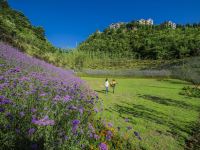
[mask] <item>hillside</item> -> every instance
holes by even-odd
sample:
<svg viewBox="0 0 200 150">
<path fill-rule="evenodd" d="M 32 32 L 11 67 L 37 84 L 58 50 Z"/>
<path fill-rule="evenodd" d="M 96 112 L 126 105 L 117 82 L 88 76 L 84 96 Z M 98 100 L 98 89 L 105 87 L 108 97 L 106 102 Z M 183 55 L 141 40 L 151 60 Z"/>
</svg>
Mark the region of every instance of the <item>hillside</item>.
<svg viewBox="0 0 200 150">
<path fill-rule="evenodd" d="M 176 59 L 200 55 L 200 24 L 176 25 L 176 28 L 170 25 L 173 22 L 165 22 L 159 25 L 147 24 L 142 24 L 137 21 L 127 23 L 118 23 L 110 25 L 111 26 L 107 28 L 102 32 L 98 31 L 94 33 L 86 40 L 79 45 L 79 50 L 85 52 L 101 57 L 106 55 L 110 58 L 119 58 L 142 59 L 166 60 L 172 59 Z"/>
<path fill-rule="evenodd" d="M 131 145 L 120 136 L 114 128 L 110 129 L 104 121 L 104 126 L 101 120 L 95 120 L 94 117 L 99 112 L 96 104 L 99 102 L 97 93 L 89 88 L 84 81 L 74 75 L 72 71 L 59 68 L 45 62 L 29 56 L 10 46 L 0 42 L 0 128 L 0 139 L 1 149 L 83 149 L 91 149 L 91 147 L 102 149 L 101 147 L 105 147 L 109 146 L 112 150 L 116 146 L 121 149 L 129 149 Z M 109 144 L 102 143 L 109 137 Z M 107 132 L 104 134 L 100 134 L 103 132 Z"/>
<path fill-rule="evenodd" d="M 12 45 L 27 53 L 32 56 L 42 59 L 50 63 L 54 64 L 58 66 L 66 67 L 67 62 L 65 61 L 64 56 L 62 50 L 55 47 L 46 39 L 44 29 L 41 27 L 37 27 L 32 25 L 28 18 L 21 12 L 11 9 L 6 0 L 1 0 L 0 3 L 0 41 L 3 41 Z"/>
</svg>

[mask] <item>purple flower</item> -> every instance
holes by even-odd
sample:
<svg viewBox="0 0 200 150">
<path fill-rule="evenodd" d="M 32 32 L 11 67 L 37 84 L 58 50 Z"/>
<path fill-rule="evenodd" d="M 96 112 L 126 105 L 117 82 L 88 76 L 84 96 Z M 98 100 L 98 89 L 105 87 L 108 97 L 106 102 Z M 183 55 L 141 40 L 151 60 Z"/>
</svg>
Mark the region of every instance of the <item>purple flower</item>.
<svg viewBox="0 0 200 150">
<path fill-rule="evenodd" d="M 111 131 L 107 131 L 106 136 L 106 140 L 111 140 L 111 139 L 113 135 Z"/>
<path fill-rule="evenodd" d="M 2 100 L 6 98 L 4 96 L 0 96 L 0 100 Z"/>
<path fill-rule="evenodd" d="M 46 96 L 46 93 L 41 93 L 40 95 L 41 97 Z"/>
<path fill-rule="evenodd" d="M 95 129 L 90 122 L 88 125 L 89 130 L 93 133 L 95 133 Z"/>
<path fill-rule="evenodd" d="M 70 138 L 68 136 L 64 136 L 64 139 L 67 140 Z"/>
<path fill-rule="evenodd" d="M 55 125 L 55 121 L 53 120 L 49 120 L 49 118 L 50 117 L 46 116 L 45 117 L 39 120 L 38 120 L 35 118 L 32 119 L 32 123 L 36 125 L 43 126 L 50 126 L 48 125 L 52 126 Z"/>
<path fill-rule="evenodd" d="M 80 123 L 80 121 L 76 119 L 77 120 L 73 120 L 72 122 L 73 126 L 79 125 Z"/>
<path fill-rule="evenodd" d="M 71 97 L 68 95 L 67 95 L 63 98 L 63 102 L 66 102 L 64 103 L 71 101 Z"/>
<path fill-rule="evenodd" d="M 35 133 L 35 128 L 31 128 L 28 130 L 28 134 L 29 136 Z"/>
<path fill-rule="evenodd" d="M 99 136 L 97 134 L 95 134 L 93 135 L 94 139 L 97 139 L 95 140 L 99 139 Z"/>
<path fill-rule="evenodd" d="M 7 99 L 0 99 L 0 105 L 11 104 L 13 102 L 11 100 Z"/>
<path fill-rule="evenodd" d="M 80 123 L 80 121 L 76 119 L 77 120 L 73 120 L 72 123 L 72 130 L 73 134 L 76 134 L 77 132 L 78 126 Z"/>
<path fill-rule="evenodd" d="M 108 123 L 108 127 L 113 127 L 113 124 L 112 123 Z"/>
<path fill-rule="evenodd" d="M 93 133 L 90 133 L 90 138 L 93 138 Z"/>
<path fill-rule="evenodd" d="M 67 108 L 70 110 L 76 110 L 78 108 L 72 105 Z"/>
<path fill-rule="evenodd" d="M 24 112 L 20 112 L 20 117 L 24 117 L 25 115 L 25 113 Z"/>
<path fill-rule="evenodd" d="M 37 109 L 33 108 L 31 108 L 31 112 L 33 113 L 37 111 Z"/>
<path fill-rule="evenodd" d="M 98 108 L 94 108 L 94 110 L 97 114 L 99 112 Z"/>
<path fill-rule="evenodd" d="M 79 110 L 80 114 L 83 114 L 84 110 L 83 107 L 80 107 Z"/>
<path fill-rule="evenodd" d="M 56 101 L 60 101 L 62 98 L 58 95 L 57 94 L 53 100 Z"/>
<path fill-rule="evenodd" d="M 101 150 L 108 150 L 108 148 L 106 144 L 104 143 L 100 143 L 99 148 Z"/>
</svg>

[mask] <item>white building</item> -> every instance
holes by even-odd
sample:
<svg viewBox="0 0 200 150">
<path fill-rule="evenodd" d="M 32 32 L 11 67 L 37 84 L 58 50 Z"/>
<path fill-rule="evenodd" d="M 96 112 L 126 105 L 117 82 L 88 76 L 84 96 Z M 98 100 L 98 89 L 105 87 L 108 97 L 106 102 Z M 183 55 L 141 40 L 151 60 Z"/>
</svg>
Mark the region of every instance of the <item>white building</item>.
<svg viewBox="0 0 200 150">
<path fill-rule="evenodd" d="M 176 23 L 175 23 L 171 21 L 168 21 L 163 24 L 166 25 L 168 27 L 173 28 L 171 29 L 176 29 Z"/>
<path fill-rule="evenodd" d="M 138 20 L 138 23 L 142 25 L 153 25 L 153 23 L 154 23 L 152 19 L 146 19 L 148 20 L 143 19 L 139 19 L 141 20 Z"/>
<path fill-rule="evenodd" d="M 113 23 L 108 27 L 111 29 L 117 29 L 121 27 L 121 25 L 122 25 L 126 24 L 124 22 L 121 22 L 117 23 Z"/>
</svg>

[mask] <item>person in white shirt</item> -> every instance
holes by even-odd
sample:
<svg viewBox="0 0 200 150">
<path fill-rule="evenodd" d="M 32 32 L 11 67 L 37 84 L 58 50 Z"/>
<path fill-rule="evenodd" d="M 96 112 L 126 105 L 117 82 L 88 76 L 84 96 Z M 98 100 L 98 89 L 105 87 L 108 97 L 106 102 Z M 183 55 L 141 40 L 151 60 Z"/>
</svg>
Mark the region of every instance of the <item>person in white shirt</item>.
<svg viewBox="0 0 200 150">
<path fill-rule="evenodd" d="M 105 82 L 106 94 L 108 94 L 109 82 L 107 78 L 106 78 Z"/>
</svg>

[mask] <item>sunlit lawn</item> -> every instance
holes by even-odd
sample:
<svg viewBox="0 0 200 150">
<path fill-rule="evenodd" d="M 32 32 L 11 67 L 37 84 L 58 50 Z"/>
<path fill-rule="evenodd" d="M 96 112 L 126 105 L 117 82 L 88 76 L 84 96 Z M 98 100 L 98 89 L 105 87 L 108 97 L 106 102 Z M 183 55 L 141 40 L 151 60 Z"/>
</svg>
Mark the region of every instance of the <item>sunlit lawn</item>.
<svg viewBox="0 0 200 150">
<path fill-rule="evenodd" d="M 189 83 L 183 81 L 171 79 L 165 80 L 151 79 L 125 78 L 116 79 L 118 83 L 116 87 L 115 95 L 110 91 L 108 95 L 105 94 L 104 89 L 104 78 L 83 77 L 82 79 L 86 80 L 91 87 L 96 91 L 97 91 L 100 97 L 103 101 L 105 111 L 98 115 L 104 118 L 108 121 L 113 122 L 115 127 L 120 127 L 122 131 L 125 131 L 128 126 L 132 126 L 134 128 L 129 131 L 129 135 L 134 139 L 133 142 L 136 146 L 137 149 L 168 150 L 179 150 L 184 148 L 185 140 L 188 136 L 194 122 L 196 122 L 199 114 L 198 109 L 200 106 L 200 101 L 196 98 L 190 98 L 179 94 L 179 93 L 183 87 L 189 85 Z M 132 132 L 138 131 L 142 137 L 142 141 L 137 140 Z M 129 118 L 129 122 L 125 122 L 125 118 Z M 121 132 L 122 136 L 126 136 Z M 110 77 L 110 81 L 112 80 Z"/>
</svg>

